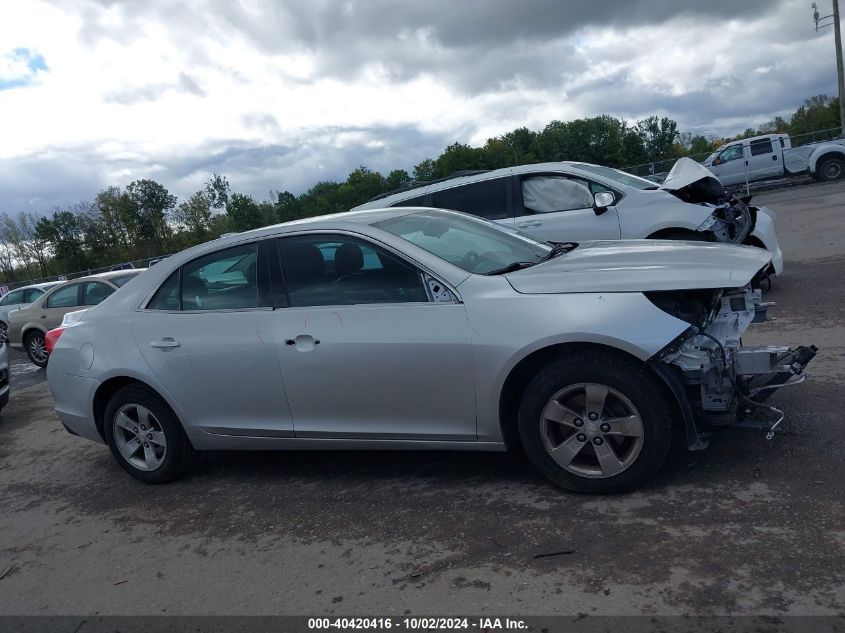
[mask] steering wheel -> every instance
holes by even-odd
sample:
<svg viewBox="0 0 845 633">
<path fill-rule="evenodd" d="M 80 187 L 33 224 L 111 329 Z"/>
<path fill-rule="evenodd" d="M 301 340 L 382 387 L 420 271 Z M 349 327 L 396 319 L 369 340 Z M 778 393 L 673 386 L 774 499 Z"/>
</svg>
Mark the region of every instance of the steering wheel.
<svg viewBox="0 0 845 633">
<path fill-rule="evenodd" d="M 461 261 L 461 267 L 474 271 L 480 263 L 482 258 L 476 251 L 472 250 L 472 251 L 467 252 Z"/>
</svg>

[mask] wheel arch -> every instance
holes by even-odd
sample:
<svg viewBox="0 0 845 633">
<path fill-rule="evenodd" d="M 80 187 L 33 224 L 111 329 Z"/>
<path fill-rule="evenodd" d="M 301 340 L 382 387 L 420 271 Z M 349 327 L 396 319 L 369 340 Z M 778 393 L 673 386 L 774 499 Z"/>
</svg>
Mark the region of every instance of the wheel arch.
<svg viewBox="0 0 845 633">
<path fill-rule="evenodd" d="M 660 367 L 652 360 L 645 361 L 624 350 L 609 345 L 598 343 L 573 342 L 550 345 L 534 351 L 521 360 L 512 368 L 504 382 L 499 397 L 499 420 L 501 435 L 506 447 L 511 450 L 521 446 L 517 424 L 518 413 L 524 391 L 536 373 L 552 360 L 577 351 L 594 350 L 609 353 L 642 365 L 646 369 L 657 379 L 671 407 L 673 425 L 684 424 L 690 448 L 702 448 L 692 415 L 691 406 L 684 392 L 673 379 L 668 367 Z M 693 435 L 696 441 L 692 441 Z"/>
<path fill-rule="evenodd" d="M 667 227 L 656 231 L 649 235 L 648 235 L 646 239 L 677 239 L 678 235 L 688 235 L 692 238 L 700 239 L 701 233 L 691 228 L 677 227 Z"/>
<path fill-rule="evenodd" d="M 182 424 L 181 420 L 170 405 L 165 397 L 156 389 L 146 382 L 135 377 L 123 375 L 118 375 L 107 379 L 98 386 L 94 394 L 93 401 L 93 413 L 96 427 L 100 435 L 104 442 L 106 441 L 105 432 L 105 411 L 111 398 L 119 391 L 125 387 L 135 385 L 146 389 L 158 396 L 173 413 L 177 420 Z"/>
<path fill-rule="evenodd" d="M 811 173 L 818 176 L 818 163 L 828 158 L 837 158 L 845 160 L 845 146 L 840 147 L 833 147 L 819 148 L 822 150 L 816 155 L 811 157 L 809 168 Z"/>
</svg>

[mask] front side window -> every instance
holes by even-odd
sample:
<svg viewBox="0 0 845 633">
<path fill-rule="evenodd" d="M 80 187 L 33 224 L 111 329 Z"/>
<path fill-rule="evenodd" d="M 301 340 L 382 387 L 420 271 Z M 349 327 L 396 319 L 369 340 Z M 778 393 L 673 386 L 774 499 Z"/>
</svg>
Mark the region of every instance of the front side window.
<svg viewBox="0 0 845 633">
<path fill-rule="evenodd" d="M 741 145 L 735 145 L 729 147 L 722 151 L 719 155 L 719 159 L 721 163 L 723 163 L 743 158 L 743 149 Z"/>
<path fill-rule="evenodd" d="M 420 272 L 414 267 L 380 247 L 360 239 L 338 235 L 309 235 L 279 239 L 279 247 L 289 300 L 292 307 L 420 302 L 429 301 Z"/>
<path fill-rule="evenodd" d="M 0 301 L 0 306 L 12 305 L 19 304 L 23 302 L 24 290 L 16 290 L 8 293 Z"/>
<path fill-rule="evenodd" d="M 108 285 L 101 282 L 85 282 L 83 290 L 83 305 L 90 306 L 97 305 L 114 292 L 116 290 Z"/>
<path fill-rule="evenodd" d="M 584 181 L 560 176 L 538 176 L 522 179 L 522 191 L 525 211 L 536 213 L 547 213 L 589 208 L 593 207 L 593 195 L 588 184 Z"/>
<path fill-rule="evenodd" d="M 45 308 L 57 308 L 74 307 L 78 305 L 78 294 L 79 284 L 74 284 L 57 289 L 47 298 Z"/>
<path fill-rule="evenodd" d="M 486 274 L 499 270 L 514 264 L 535 264 L 546 258 L 551 252 L 551 246 L 496 224 L 442 211 L 432 210 L 414 213 L 375 222 L 374 226 L 406 240 L 444 260 L 468 272 Z"/>
<path fill-rule="evenodd" d="M 470 184 L 434 192 L 432 196 L 432 206 L 464 212 L 490 220 L 509 218 L 510 214 L 508 208 L 507 178 L 500 178 Z"/>
<path fill-rule="evenodd" d="M 181 310 L 201 310 L 242 309 L 258 307 L 257 258 L 257 245 L 253 243 L 222 250 L 189 262 L 182 267 L 181 292 Z"/>
</svg>

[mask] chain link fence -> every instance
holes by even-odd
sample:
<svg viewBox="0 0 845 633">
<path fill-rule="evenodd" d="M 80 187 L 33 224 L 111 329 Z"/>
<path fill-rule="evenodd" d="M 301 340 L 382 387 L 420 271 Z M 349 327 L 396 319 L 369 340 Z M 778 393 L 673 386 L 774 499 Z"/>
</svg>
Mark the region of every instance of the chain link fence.
<svg viewBox="0 0 845 633">
<path fill-rule="evenodd" d="M 128 261 L 96 268 L 90 268 L 51 276 L 34 278 L 26 280 L 5 283 L 0 286 L 0 296 L 18 288 L 35 284 L 66 281 L 99 273 L 113 271 L 128 269 L 147 268 L 168 256 L 163 255 L 143 259 Z"/>
</svg>

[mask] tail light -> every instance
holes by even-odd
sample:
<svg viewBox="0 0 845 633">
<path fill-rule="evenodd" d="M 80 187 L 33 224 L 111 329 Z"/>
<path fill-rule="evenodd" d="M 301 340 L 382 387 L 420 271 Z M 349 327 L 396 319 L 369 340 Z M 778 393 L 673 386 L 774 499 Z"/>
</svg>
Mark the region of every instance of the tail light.
<svg viewBox="0 0 845 633">
<path fill-rule="evenodd" d="M 60 327 L 51 330 L 46 333 L 45 338 L 45 348 L 48 354 L 52 353 L 56 343 L 62 334 L 65 328 Z"/>
</svg>

